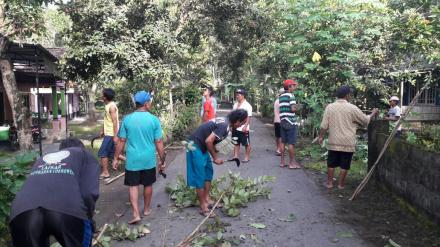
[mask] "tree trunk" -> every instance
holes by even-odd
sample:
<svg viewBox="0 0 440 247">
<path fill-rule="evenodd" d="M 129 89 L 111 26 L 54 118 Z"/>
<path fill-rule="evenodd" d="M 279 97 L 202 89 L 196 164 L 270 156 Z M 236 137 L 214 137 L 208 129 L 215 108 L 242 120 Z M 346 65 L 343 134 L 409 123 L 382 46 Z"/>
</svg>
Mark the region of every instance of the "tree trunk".
<svg viewBox="0 0 440 247">
<path fill-rule="evenodd" d="M 95 83 L 93 83 L 91 88 L 92 89 L 87 91 L 87 95 L 86 99 L 87 99 L 86 105 L 87 103 L 88 113 L 88 120 L 93 122 L 97 120 L 96 113 L 95 104 L 96 96 L 97 84 Z"/>
<path fill-rule="evenodd" d="M 13 69 L 13 65 L 11 59 L 5 55 L 8 45 L 8 41 L 4 38 L 0 38 L 0 71 L 2 76 L 2 80 L 8 100 L 11 106 L 12 115 L 13 121 L 13 125 L 17 126 L 18 134 L 18 141 L 22 150 L 28 150 L 32 149 L 32 140 L 30 130 L 30 118 L 29 109 L 26 108 L 24 103 L 23 98 L 19 93 Z"/>
</svg>

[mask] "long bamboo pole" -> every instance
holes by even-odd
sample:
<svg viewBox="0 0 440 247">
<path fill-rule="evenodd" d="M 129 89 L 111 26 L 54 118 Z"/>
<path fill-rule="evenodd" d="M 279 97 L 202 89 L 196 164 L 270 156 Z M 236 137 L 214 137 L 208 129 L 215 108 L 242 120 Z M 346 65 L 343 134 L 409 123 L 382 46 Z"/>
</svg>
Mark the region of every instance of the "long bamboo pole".
<svg viewBox="0 0 440 247">
<path fill-rule="evenodd" d="M 200 228 L 210 217 L 213 213 L 213 212 L 217 207 L 225 193 L 225 190 L 220 196 L 217 201 L 214 205 L 209 213 L 195 229 L 183 240 L 176 246 L 179 247 L 185 247 L 189 245 L 191 241 L 191 240 L 195 239 L 192 237 L 198 232 Z"/>
<path fill-rule="evenodd" d="M 370 170 L 356 189 L 352 195 L 349 199 L 349 200 L 353 200 L 363 189 L 366 185 L 370 179 L 374 171 L 385 152 L 389 145 L 391 141 L 394 137 L 399 127 L 409 114 L 411 112 L 415 105 L 422 92 L 428 88 L 430 84 L 430 81 L 423 86 L 423 88 L 418 91 L 415 97 L 414 97 L 404 115 L 400 117 L 396 124 L 396 125 L 391 132 L 381 151 L 374 164 L 371 168 Z"/>
</svg>

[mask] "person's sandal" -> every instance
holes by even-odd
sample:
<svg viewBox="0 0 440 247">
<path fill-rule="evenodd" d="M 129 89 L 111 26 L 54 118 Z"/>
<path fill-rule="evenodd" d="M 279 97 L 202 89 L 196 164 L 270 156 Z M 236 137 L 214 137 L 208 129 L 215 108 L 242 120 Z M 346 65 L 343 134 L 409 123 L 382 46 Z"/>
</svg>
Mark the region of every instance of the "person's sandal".
<svg viewBox="0 0 440 247">
<path fill-rule="evenodd" d="M 104 176 L 102 175 L 98 178 L 101 180 L 106 180 L 112 177 L 110 175 L 108 176 Z"/>
</svg>

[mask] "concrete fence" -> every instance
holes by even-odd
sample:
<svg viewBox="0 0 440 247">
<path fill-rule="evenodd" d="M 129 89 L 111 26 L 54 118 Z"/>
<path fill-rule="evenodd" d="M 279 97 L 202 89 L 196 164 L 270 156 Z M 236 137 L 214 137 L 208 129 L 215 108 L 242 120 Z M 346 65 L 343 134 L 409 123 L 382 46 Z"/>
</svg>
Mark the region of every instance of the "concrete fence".
<svg viewBox="0 0 440 247">
<path fill-rule="evenodd" d="M 375 180 L 384 185 L 392 191 L 404 199 L 435 222 L 440 225 L 440 153 L 426 151 L 399 138 L 394 138 L 378 165 L 375 175 Z M 386 121 L 375 121 L 370 124 L 369 131 L 369 149 L 368 153 L 369 161 L 369 168 L 373 165 L 388 137 L 389 129 L 389 123 Z"/>
</svg>

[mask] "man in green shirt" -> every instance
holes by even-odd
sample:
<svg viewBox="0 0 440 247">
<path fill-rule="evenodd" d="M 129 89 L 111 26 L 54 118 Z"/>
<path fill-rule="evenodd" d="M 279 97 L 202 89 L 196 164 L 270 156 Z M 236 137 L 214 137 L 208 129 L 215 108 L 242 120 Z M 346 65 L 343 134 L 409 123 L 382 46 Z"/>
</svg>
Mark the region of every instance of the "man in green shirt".
<svg viewBox="0 0 440 247">
<path fill-rule="evenodd" d="M 129 197 L 133 212 L 133 219 L 128 223 L 135 224 L 141 220 L 138 205 L 138 185 L 144 185 L 144 208 L 143 215 L 148 216 L 151 212 L 152 185 L 156 180 L 156 163 L 158 163 L 160 171 L 165 168 L 164 160 L 165 158 L 162 137 L 162 129 L 158 118 L 149 112 L 152 106 L 150 94 L 144 91 L 140 91 L 135 94 L 134 98 L 138 109 L 125 117 L 120 128 L 118 135 L 120 139 L 121 145 L 117 145 L 112 168 L 117 169 L 118 163 L 118 158 L 121 153 L 124 146 L 126 147 L 126 156 L 125 177 L 124 184 L 129 186 Z M 156 150 L 160 158 L 158 162 L 156 160 Z"/>
</svg>

